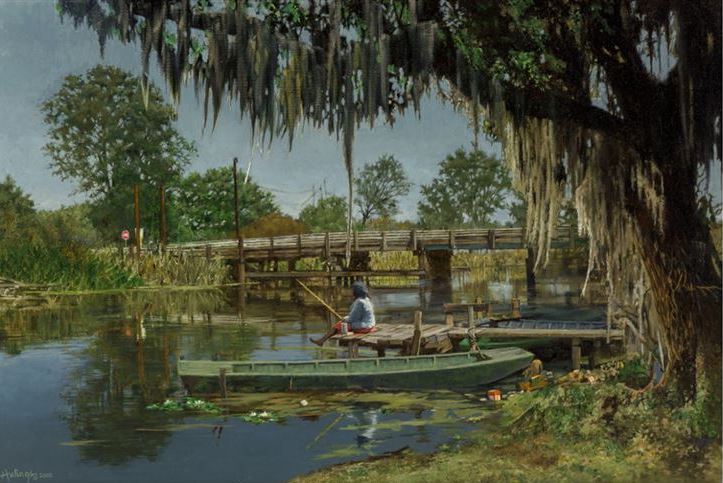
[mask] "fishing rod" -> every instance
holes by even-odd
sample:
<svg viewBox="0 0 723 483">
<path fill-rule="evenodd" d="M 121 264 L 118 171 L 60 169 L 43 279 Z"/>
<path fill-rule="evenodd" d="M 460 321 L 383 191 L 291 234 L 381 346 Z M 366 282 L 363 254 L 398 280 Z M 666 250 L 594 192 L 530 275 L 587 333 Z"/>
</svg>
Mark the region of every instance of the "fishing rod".
<svg viewBox="0 0 723 483">
<path fill-rule="evenodd" d="M 330 306 L 322 299 L 308 287 L 298 279 L 296 277 L 294 280 L 306 290 L 310 294 L 318 301 L 333 315 L 339 319 L 343 319 L 344 318 L 340 315 Z"/>
</svg>

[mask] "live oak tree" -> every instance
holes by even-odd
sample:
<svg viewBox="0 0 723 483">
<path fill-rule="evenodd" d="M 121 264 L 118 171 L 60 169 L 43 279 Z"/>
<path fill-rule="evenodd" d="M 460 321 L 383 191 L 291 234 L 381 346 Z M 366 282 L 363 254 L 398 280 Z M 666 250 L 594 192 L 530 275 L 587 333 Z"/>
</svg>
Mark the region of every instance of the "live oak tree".
<svg viewBox="0 0 723 483">
<path fill-rule="evenodd" d="M 77 191 L 86 194 L 96 206 L 94 217 L 100 228 L 108 235 L 133 225 L 133 185 L 138 184 L 141 189 L 142 224 L 147 229 L 157 227 L 159 218 L 159 187 L 174 184 L 196 151 L 194 145 L 179 134 L 175 127 L 176 114 L 173 108 L 165 102 L 158 88 L 150 84 L 143 88 L 140 79 L 116 67 L 99 65 L 82 75 L 70 75 L 65 78 L 59 90 L 42 104 L 43 119 L 48 126 L 48 141 L 44 148 L 50 159 L 54 175 L 77 182 Z"/>
<path fill-rule="evenodd" d="M 190 73 L 216 113 L 227 92 L 250 117 L 255 128 L 267 133 L 286 132 L 291 140 L 295 127 L 303 121 L 343 135 L 346 169 L 351 173 L 353 134 L 359 122 L 391 121 L 408 106 L 419 108 L 421 96 L 432 87 L 467 113 L 502 143 L 505 162 L 512 168 L 514 185 L 528 200 L 527 237 L 537 251 L 537 267 L 545 263 L 560 204 L 567 195 L 574 199 L 581 231 L 590 239 L 590 266 L 605 265 L 608 275 L 610 317 L 616 316 L 618 307 L 651 307 L 639 313 L 632 324 L 647 324 L 647 334 L 661 333 L 665 370 L 661 385 L 674 382 L 682 401 L 695 397 L 698 389 L 707 389 L 711 412 L 720 419 L 721 361 L 721 272 L 707 222 L 699 215 L 695 187 L 698 174 L 721 156 L 721 2 L 670 0 L 427 0 L 423 2 L 390 0 L 303 2 L 284 0 L 247 3 L 240 0 L 206 8 L 188 0 L 79 2 L 62 0 L 61 12 L 95 27 L 102 41 L 114 32 L 124 41 L 139 39 L 146 68 L 154 50 L 172 90 L 177 93 L 183 74 Z M 205 32 L 201 47 L 193 29 Z"/>
<path fill-rule="evenodd" d="M 359 212 L 361 229 L 365 227 L 368 221 L 374 218 L 384 217 L 391 218 L 399 212 L 399 199 L 408 194 L 411 186 L 401 163 L 392 155 L 386 154 L 379 157 L 376 162 L 366 164 L 360 171 L 355 179 L 356 195 L 354 202 Z"/>
<path fill-rule="evenodd" d="M 511 189 L 511 185 L 507 167 L 501 161 L 478 150 L 467 153 L 461 148 L 441 162 L 439 173 L 430 184 L 421 187 L 422 200 L 418 204 L 418 213 L 420 225 L 426 228 L 486 227 L 492 224 L 495 213 L 507 207 Z"/>
</svg>

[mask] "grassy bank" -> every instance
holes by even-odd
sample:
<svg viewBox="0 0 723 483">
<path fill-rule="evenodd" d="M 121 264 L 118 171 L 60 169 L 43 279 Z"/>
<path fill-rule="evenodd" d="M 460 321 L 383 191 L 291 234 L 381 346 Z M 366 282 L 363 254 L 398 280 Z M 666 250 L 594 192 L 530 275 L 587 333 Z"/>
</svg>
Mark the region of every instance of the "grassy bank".
<svg viewBox="0 0 723 483">
<path fill-rule="evenodd" d="M 297 482 L 406 482 L 491 481 L 550 482 L 708 481 L 719 482 L 721 477 L 720 428 L 711 426 L 699 404 L 691 403 L 674 410 L 668 393 L 636 392 L 628 386 L 640 384 L 639 363 L 631 363 L 621 369 L 616 367 L 594 372 L 594 383 L 571 383 L 532 393 L 516 395 L 504 402 L 501 411 L 502 421 L 496 425 L 484 420 L 479 429 L 464 439 L 445 445 L 432 455 L 420 455 L 408 452 L 378 459 L 338 465 L 298 478 Z"/>
<path fill-rule="evenodd" d="M 139 286 L 144 282 L 139 275 L 128 269 L 121 260 L 109 253 L 92 251 L 84 247 L 70 244 L 69 245 L 11 242 L 0 243 L 0 274 L 5 277 L 28 284 L 51 285 L 58 288 L 74 290 L 101 290 L 117 288 L 129 288 Z"/>
</svg>

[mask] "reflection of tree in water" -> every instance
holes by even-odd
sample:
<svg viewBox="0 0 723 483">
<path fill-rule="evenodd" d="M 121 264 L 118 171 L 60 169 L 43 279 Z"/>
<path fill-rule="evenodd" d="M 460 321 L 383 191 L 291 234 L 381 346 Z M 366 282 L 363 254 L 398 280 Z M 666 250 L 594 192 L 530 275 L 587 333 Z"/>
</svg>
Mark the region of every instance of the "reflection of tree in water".
<svg viewBox="0 0 723 483">
<path fill-rule="evenodd" d="M 69 412 L 64 416 L 75 441 L 98 441 L 98 444 L 83 445 L 78 448 L 84 459 L 92 459 L 104 464 L 119 464 L 138 457 L 155 458 L 159 448 L 165 445 L 170 435 L 168 431 L 153 430 L 161 423 L 167 423 L 169 418 L 144 410 L 145 406 L 151 402 L 164 399 L 169 392 L 177 388 L 173 380 L 172 360 L 178 352 L 179 337 L 177 333 L 147 331 L 148 336 L 142 337 L 142 317 L 137 317 L 130 321 L 105 324 L 82 354 L 86 364 L 77 368 L 70 377 L 71 383 L 63 396 L 69 403 Z M 153 431 L 139 431 L 140 428 L 149 428 Z"/>
<path fill-rule="evenodd" d="M 3 313 L 0 319 L 0 351 L 13 355 L 18 355 L 29 346 L 46 342 L 67 340 L 73 338 L 89 336 L 95 332 L 97 325 L 96 321 L 74 308 L 63 307 L 56 309 L 45 309 L 41 311 L 10 311 Z"/>
<path fill-rule="evenodd" d="M 183 292 L 133 292 L 101 297 L 83 297 L 74 307 L 34 312 L 7 312 L 0 321 L 0 350 L 15 355 L 30 345 L 92 337 L 82 351 L 77 354 L 80 364 L 69 373 L 67 388 L 62 396 L 69 403 L 64 417 L 75 441 L 90 442 L 77 446 L 82 458 L 105 464 L 120 464 L 136 458 L 154 459 L 171 435 L 161 427 L 179 417 L 145 410 L 147 404 L 164 400 L 181 386 L 175 382 L 175 365 L 179 355 L 208 359 L 220 355 L 225 358 L 243 359 L 249 357 L 258 339 L 257 328 L 239 323 L 227 324 L 225 315 L 212 315 L 227 303 L 224 294 L 218 291 Z M 195 315 L 197 323 L 176 322 L 189 319 L 188 314 Z"/>
</svg>

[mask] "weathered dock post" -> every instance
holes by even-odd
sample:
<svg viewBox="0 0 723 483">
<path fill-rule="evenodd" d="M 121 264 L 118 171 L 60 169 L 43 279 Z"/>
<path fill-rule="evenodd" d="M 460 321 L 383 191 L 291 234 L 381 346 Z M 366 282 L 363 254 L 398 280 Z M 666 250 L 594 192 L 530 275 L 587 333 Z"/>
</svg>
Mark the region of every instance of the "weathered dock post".
<svg viewBox="0 0 723 483">
<path fill-rule="evenodd" d="M 536 280 L 535 276 L 534 267 L 535 263 L 534 252 L 529 246 L 527 249 L 526 266 L 526 274 L 527 288 L 528 294 L 534 294 L 536 289 Z"/>
<path fill-rule="evenodd" d="M 590 369 L 594 369 L 598 365 L 600 357 L 601 343 L 601 339 L 594 339 L 592 345 L 589 356 L 589 363 Z"/>
<path fill-rule="evenodd" d="M 454 316 L 452 312 L 449 312 L 445 313 L 445 325 L 450 326 L 450 327 L 454 326 Z"/>
<path fill-rule="evenodd" d="M 227 389 L 226 372 L 227 372 L 226 368 L 221 368 L 219 371 L 219 382 L 220 390 L 222 398 L 227 398 Z"/>
<path fill-rule="evenodd" d="M 571 368 L 574 372 L 574 370 L 579 370 L 581 366 L 581 342 L 579 338 L 572 338 L 571 341 Z"/>
<path fill-rule="evenodd" d="M 512 298 L 511 301 L 511 316 L 514 318 L 521 318 L 521 315 L 520 302 L 519 298 Z"/>
<path fill-rule="evenodd" d="M 414 356 L 419 355 L 421 347 L 422 329 L 422 311 L 414 311 L 414 331 L 413 336 L 411 342 L 410 351 L 410 355 Z"/>
</svg>

